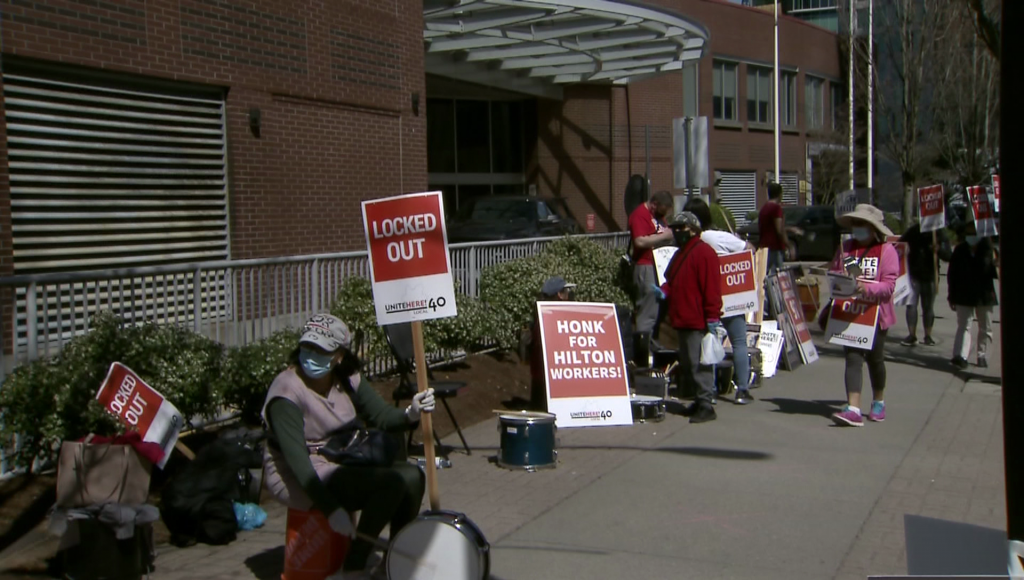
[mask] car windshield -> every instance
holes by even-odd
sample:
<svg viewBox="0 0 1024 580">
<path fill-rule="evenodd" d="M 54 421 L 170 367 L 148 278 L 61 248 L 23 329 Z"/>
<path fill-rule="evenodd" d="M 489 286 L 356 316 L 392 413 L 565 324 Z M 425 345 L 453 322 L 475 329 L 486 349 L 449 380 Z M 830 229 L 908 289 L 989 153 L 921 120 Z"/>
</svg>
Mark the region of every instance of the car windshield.
<svg viewBox="0 0 1024 580">
<path fill-rule="evenodd" d="M 531 201 L 526 199 L 478 199 L 459 214 L 459 221 L 494 221 L 517 220 L 528 220 L 533 219 L 535 212 Z"/>
</svg>

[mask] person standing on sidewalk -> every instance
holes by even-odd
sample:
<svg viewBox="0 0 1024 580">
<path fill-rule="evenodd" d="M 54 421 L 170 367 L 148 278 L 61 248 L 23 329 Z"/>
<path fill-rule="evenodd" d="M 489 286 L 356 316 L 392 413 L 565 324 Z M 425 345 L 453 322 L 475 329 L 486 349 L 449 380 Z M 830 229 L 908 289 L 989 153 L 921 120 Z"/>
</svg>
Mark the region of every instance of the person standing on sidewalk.
<svg viewBox="0 0 1024 580">
<path fill-rule="evenodd" d="M 661 288 L 661 294 L 667 302 L 670 322 L 679 334 L 679 388 L 696 387 L 697 400 L 684 411 L 692 423 L 708 422 L 717 418 L 713 405 L 715 394 L 714 372 L 712 367 L 700 364 L 702 338 L 709 332 L 716 333 L 722 325 L 720 319 L 723 302 L 721 288 L 720 263 L 715 250 L 701 239 L 702 228 L 699 219 L 692 213 L 684 211 L 674 217 L 669 225 L 679 248 L 666 269 L 666 282 Z"/>
<path fill-rule="evenodd" d="M 904 346 L 915 346 L 918 342 L 917 333 L 918 307 L 919 303 L 922 312 L 924 337 L 921 343 L 927 346 L 932 346 L 936 344 L 932 336 L 934 321 L 934 304 L 938 288 L 937 258 L 949 262 L 950 254 L 945 245 L 945 233 L 941 230 L 934 232 L 921 232 L 920 223 L 915 223 L 901 236 L 900 241 L 909 245 L 908 264 L 908 273 L 912 288 L 911 298 L 906 311 L 906 320 L 909 331 L 908 336 L 900 343 Z"/>
<path fill-rule="evenodd" d="M 767 270 L 769 274 L 782 270 L 789 250 L 789 241 L 784 220 L 784 215 L 781 203 L 783 194 L 783 189 L 781 185 L 775 182 L 768 182 L 768 201 L 760 210 L 758 216 L 759 240 L 759 247 L 769 249 Z"/>
<path fill-rule="evenodd" d="M 976 234 L 975 226 L 971 223 L 958 236 L 962 240 L 954 249 L 947 276 L 949 306 L 957 313 L 957 326 L 951 362 L 954 367 L 962 370 L 967 368 L 971 347 L 970 327 L 974 318 L 978 321 L 977 344 L 977 365 L 982 368 L 988 367 L 986 355 L 987 347 L 992 340 L 991 319 L 993 308 L 998 305 L 994 282 L 997 278 L 997 255 L 990 238 L 981 238 Z"/>
<path fill-rule="evenodd" d="M 749 391 L 750 375 L 750 361 L 748 357 L 746 317 L 742 314 L 723 318 L 721 322 L 728 334 L 733 352 L 734 377 L 737 385 L 733 403 L 745 406 L 754 400 Z M 754 249 L 752 245 L 729 232 L 713 229 L 713 222 L 708 204 L 701 198 L 695 197 L 686 203 L 684 211 L 694 214 L 698 219 L 702 230 L 701 240 L 712 247 L 718 256 L 726 255 Z"/>
<path fill-rule="evenodd" d="M 871 350 L 845 347 L 845 381 L 848 403 L 843 409 L 832 416 L 833 422 L 840 426 L 862 427 L 864 423 L 860 407 L 863 384 L 863 367 L 866 360 L 873 393 L 873 400 L 868 419 L 877 422 L 885 421 L 884 393 L 886 385 L 884 349 L 888 329 L 897 322 L 892 298 L 899 273 L 899 259 L 896 249 L 885 239 L 893 234 L 884 224 L 884 213 L 870 204 L 858 204 L 853 212 L 838 218 L 839 226 L 851 229 L 853 238 L 841 247 L 829 268 L 835 272 L 846 273 L 845 263 L 851 259 L 859 265 L 862 273 L 857 282 L 857 296 L 860 300 L 878 304 L 878 316 Z"/>
<path fill-rule="evenodd" d="M 653 249 L 671 244 L 673 239 L 672 233 L 664 224 L 664 220 L 672 210 L 674 203 L 672 195 L 667 191 L 659 191 L 652 196 L 650 200 L 638 206 L 629 217 L 628 224 L 632 248 L 633 280 L 637 290 L 635 317 L 635 332 L 644 333 L 649 337 L 655 337 L 659 313 L 657 296 L 652 287 L 657 287 L 658 279 L 655 269 Z"/>
</svg>

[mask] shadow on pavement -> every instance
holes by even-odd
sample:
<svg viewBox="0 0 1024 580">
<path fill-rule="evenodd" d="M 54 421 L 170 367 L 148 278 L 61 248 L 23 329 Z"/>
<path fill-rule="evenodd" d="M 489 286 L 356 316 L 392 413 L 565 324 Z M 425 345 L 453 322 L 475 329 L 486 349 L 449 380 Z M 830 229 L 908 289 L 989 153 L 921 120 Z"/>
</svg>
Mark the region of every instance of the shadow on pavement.
<svg viewBox="0 0 1024 580">
<path fill-rule="evenodd" d="M 278 547 L 264 551 L 248 558 L 244 561 L 246 566 L 254 576 L 260 580 L 281 580 L 283 571 L 285 558 L 285 546 L 278 546 Z"/>
<path fill-rule="evenodd" d="M 834 413 L 839 411 L 841 406 L 848 402 L 844 400 L 802 400 L 783 398 L 763 398 L 762 401 L 774 404 L 778 408 L 772 411 L 777 413 L 829 417 Z"/>
<path fill-rule="evenodd" d="M 502 545 L 503 546 L 492 547 L 491 550 L 517 550 L 542 551 L 568 553 L 575 553 L 597 555 L 606 555 L 611 553 L 603 550 L 582 548 L 575 548 L 548 546 L 526 545 L 515 546 Z M 497 577 L 491 576 L 492 580 Z"/>
<path fill-rule="evenodd" d="M 773 458 L 772 454 L 757 451 L 745 450 L 698 447 L 665 447 L 649 448 L 633 446 L 592 445 L 569 445 L 567 446 L 558 446 L 556 450 L 626 450 L 669 453 L 719 459 L 742 460 L 765 460 Z M 473 446 L 473 451 L 500 451 L 500 447 L 490 446 L 483 446 L 479 447 Z M 498 455 L 488 457 L 489 462 L 496 465 L 498 460 Z"/>
</svg>

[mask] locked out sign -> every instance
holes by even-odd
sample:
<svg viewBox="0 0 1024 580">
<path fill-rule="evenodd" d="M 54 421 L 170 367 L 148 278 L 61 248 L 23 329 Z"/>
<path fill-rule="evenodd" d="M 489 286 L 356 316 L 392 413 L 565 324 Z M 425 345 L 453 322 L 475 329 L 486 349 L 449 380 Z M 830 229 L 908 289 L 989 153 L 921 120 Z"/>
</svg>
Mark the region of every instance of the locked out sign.
<svg viewBox="0 0 1024 580">
<path fill-rule="evenodd" d="M 375 307 L 378 324 L 383 325 L 457 316 L 447 241 L 441 192 L 427 192 L 361 202 L 367 242 Z"/>
</svg>

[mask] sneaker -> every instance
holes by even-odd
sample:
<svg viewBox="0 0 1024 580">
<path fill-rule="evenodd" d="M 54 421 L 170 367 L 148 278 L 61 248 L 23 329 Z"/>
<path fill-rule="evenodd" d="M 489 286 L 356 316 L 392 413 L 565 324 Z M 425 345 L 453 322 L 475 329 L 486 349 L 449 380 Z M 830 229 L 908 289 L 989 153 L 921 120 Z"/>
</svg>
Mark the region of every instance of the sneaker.
<svg viewBox="0 0 1024 580">
<path fill-rule="evenodd" d="M 864 424 L 861 413 L 850 409 L 849 405 L 845 405 L 843 410 L 832 415 L 832 419 L 835 424 L 839 426 L 845 426 L 862 427 Z"/>
<path fill-rule="evenodd" d="M 969 364 L 966 359 L 958 356 L 952 359 L 951 363 L 953 367 L 960 370 L 964 370 L 968 368 Z"/>
<path fill-rule="evenodd" d="M 695 401 L 689 405 L 682 410 L 682 416 L 686 417 L 690 417 L 694 416 L 699 408 L 699 402 Z"/>
<path fill-rule="evenodd" d="M 988 365 L 987 360 L 985 356 L 978 356 L 977 361 L 977 366 L 980 368 L 988 368 Z"/>
<path fill-rule="evenodd" d="M 911 335 L 901 341 L 900 345 L 910 347 L 915 346 L 918 342 L 917 336 Z"/>
<path fill-rule="evenodd" d="M 717 400 L 717 395 L 713 394 L 711 398 L 711 404 L 713 405 L 717 405 L 718 399 Z"/>
<path fill-rule="evenodd" d="M 746 405 L 751 403 L 755 400 L 747 389 L 737 389 L 734 399 L 734 403 L 738 405 Z"/>
<path fill-rule="evenodd" d="M 718 418 L 714 408 L 704 405 L 699 405 L 697 410 L 690 418 L 690 424 L 696 424 L 703 423 L 715 420 Z"/>
<path fill-rule="evenodd" d="M 875 422 L 883 422 L 885 419 L 885 407 L 884 402 L 872 402 L 871 410 L 868 416 L 868 420 Z"/>
<path fill-rule="evenodd" d="M 923 339 L 922 344 L 926 346 L 934 346 L 938 343 L 930 336 L 927 336 Z"/>
</svg>

